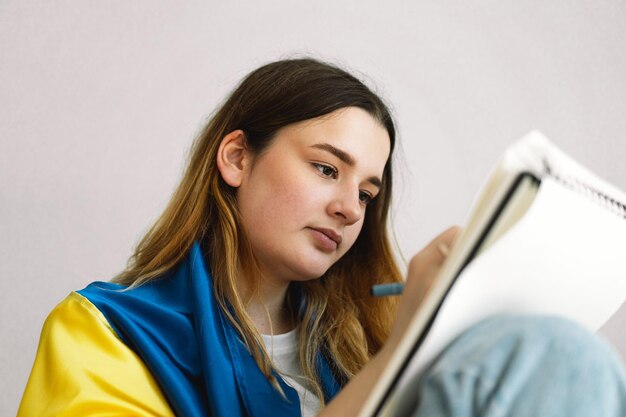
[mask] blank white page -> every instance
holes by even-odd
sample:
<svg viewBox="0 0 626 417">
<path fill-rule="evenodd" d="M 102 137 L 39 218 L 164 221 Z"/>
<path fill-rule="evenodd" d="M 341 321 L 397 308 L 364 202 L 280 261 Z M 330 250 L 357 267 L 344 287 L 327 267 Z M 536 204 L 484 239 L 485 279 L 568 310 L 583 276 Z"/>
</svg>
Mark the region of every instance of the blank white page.
<svg viewBox="0 0 626 417">
<path fill-rule="evenodd" d="M 445 300 L 428 335 L 401 379 L 394 400 L 396 410 L 401 409 L 406 386 L 443 348 L 465 329 L 483 319 L 495 314 L 516 313 L 559 315 L 574 320 L 595 332 L 616 313 L 626 298 L 626 219 L 607 209 L 601 202 L 572 190 L 546 176 L 531 207 L 516 225 L 464 269 Z"/>
</svg>

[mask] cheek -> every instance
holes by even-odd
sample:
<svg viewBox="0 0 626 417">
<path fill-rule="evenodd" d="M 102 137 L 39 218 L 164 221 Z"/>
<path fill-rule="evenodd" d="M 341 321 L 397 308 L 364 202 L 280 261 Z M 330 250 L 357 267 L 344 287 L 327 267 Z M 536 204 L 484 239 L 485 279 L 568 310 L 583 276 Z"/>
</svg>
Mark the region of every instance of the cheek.
<svg viewBox="0 0 626 417">
<path fill-rule="evenodd" d="M 363 224 L 363 218 L 356 223 L 350 226 L 346 227 L 344 237 L 345 243 L 347 243 L 350 245 L 345 245 L 345 249 L 344 253 L 348 251 L 353 245 L 357 239 L 361 232 Z"/>
<path fill-rule="evenodd" d="M 240 207 L 244 222 L 259 229 L 270 227 L 277 229 L 287 227 L 308 212 L 315 203 L 315 198 L 312 190 L 308 189 L 296 175 L 283 175 L 276 178 L 249 184 L 240 194 Z"/>
</svg>

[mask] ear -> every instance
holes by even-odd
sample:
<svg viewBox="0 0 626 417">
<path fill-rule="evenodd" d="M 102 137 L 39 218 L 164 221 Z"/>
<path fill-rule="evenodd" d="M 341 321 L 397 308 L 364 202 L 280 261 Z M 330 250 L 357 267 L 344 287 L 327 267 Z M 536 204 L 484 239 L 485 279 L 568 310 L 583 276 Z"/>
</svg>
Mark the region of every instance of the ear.
<svg viewBox="0 0 626 417">
<path fill-rule="evenodd" d="M 217 166 L 224 181 L 229 185 L 233 187 L 239 187 L 242 181 L 244 170 L 247 164 L 248 153 L 245 144 L 245 133 L 241 130 L 236 130 L 227 134 L 222 140 L 217 152 Z"/>
</svg>

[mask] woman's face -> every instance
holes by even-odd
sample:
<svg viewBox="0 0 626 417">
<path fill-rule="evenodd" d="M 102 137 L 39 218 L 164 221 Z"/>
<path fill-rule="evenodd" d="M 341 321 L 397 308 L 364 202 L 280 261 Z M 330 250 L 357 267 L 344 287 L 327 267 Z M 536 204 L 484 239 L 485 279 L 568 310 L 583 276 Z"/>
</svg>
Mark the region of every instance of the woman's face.
<svg viewBox="0 0 626 417">
<path fill-rule="evenodd" d="M 349 107 L 319 118 L 292 124 L 278 131 L 270 146 L 262 153 L 252 158 L 252 162 L 245 170 L 237 194 L 239 208 L 245 230 L 262 270 L 269 279 L 281 281 L 307 280 L 319 277 L 352 246 L 361 231 L 368 202 L 378 194 L 384 168 L 390 152 L 390 140 L 386 129 L 365 111 L 359 108 Z"/>
</svg>

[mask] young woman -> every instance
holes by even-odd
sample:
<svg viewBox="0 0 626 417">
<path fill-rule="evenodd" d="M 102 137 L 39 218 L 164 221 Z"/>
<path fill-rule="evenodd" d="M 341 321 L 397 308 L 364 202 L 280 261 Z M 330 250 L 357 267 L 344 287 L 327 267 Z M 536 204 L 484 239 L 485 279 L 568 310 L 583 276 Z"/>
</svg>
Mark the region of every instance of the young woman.
<svg viewBox="0 0 626 417">
<path fill-rule="evenodd" d="M 410 261 L 405 294 L 399 303 L 393 298 L 372 298 L 368 293 L 373 284 L 402 281 L 386 233 L 392 186 L 392 154 L 395 143 L 395 127 L 386 105 L 358 79 L 334 66 L 306 58 L 269 63 L 248 75 L 221 106 L 193 145 L 188 167 L 166 210 L 137 246 L 127 268 L 110 283 L 98 282 L 70 295 L 53 310 L 44 326 L 37 356 L 18 416 L 62 415 L 297 416 L 356 416 L 389 358 L 458 231 L 455 227 L 444 232 Z M 547 373 L 560 382 L 582 369 L 593 368 L 594 381 L 570 382 L 569 389 L 596 387 L 600 378 L 611 383 L 611 401 L 604 396 L 576 395 L 589 401 L 586 408 L 568 396 L 550 395 L 568 416 L 573 416 L 572 407 L 587 412 L 601 404 L 617 416 L 625 393 L 621 369 L 603 344 L 574 326 L 549 319 L 497 318 L 472 329 L 443 354 L 422 383 L 414 415 L 535 415 L 549 405 L 528 387 L 534 382 L 547 380 Z M 560 359 L 564 353 L 545 346 L 575 346 L 580 368 Z M 520 410 L 521 394 L 530 399 Z M 529 339 L 534 340 L 528 353 L 523 347 Z"/>
</svg>

